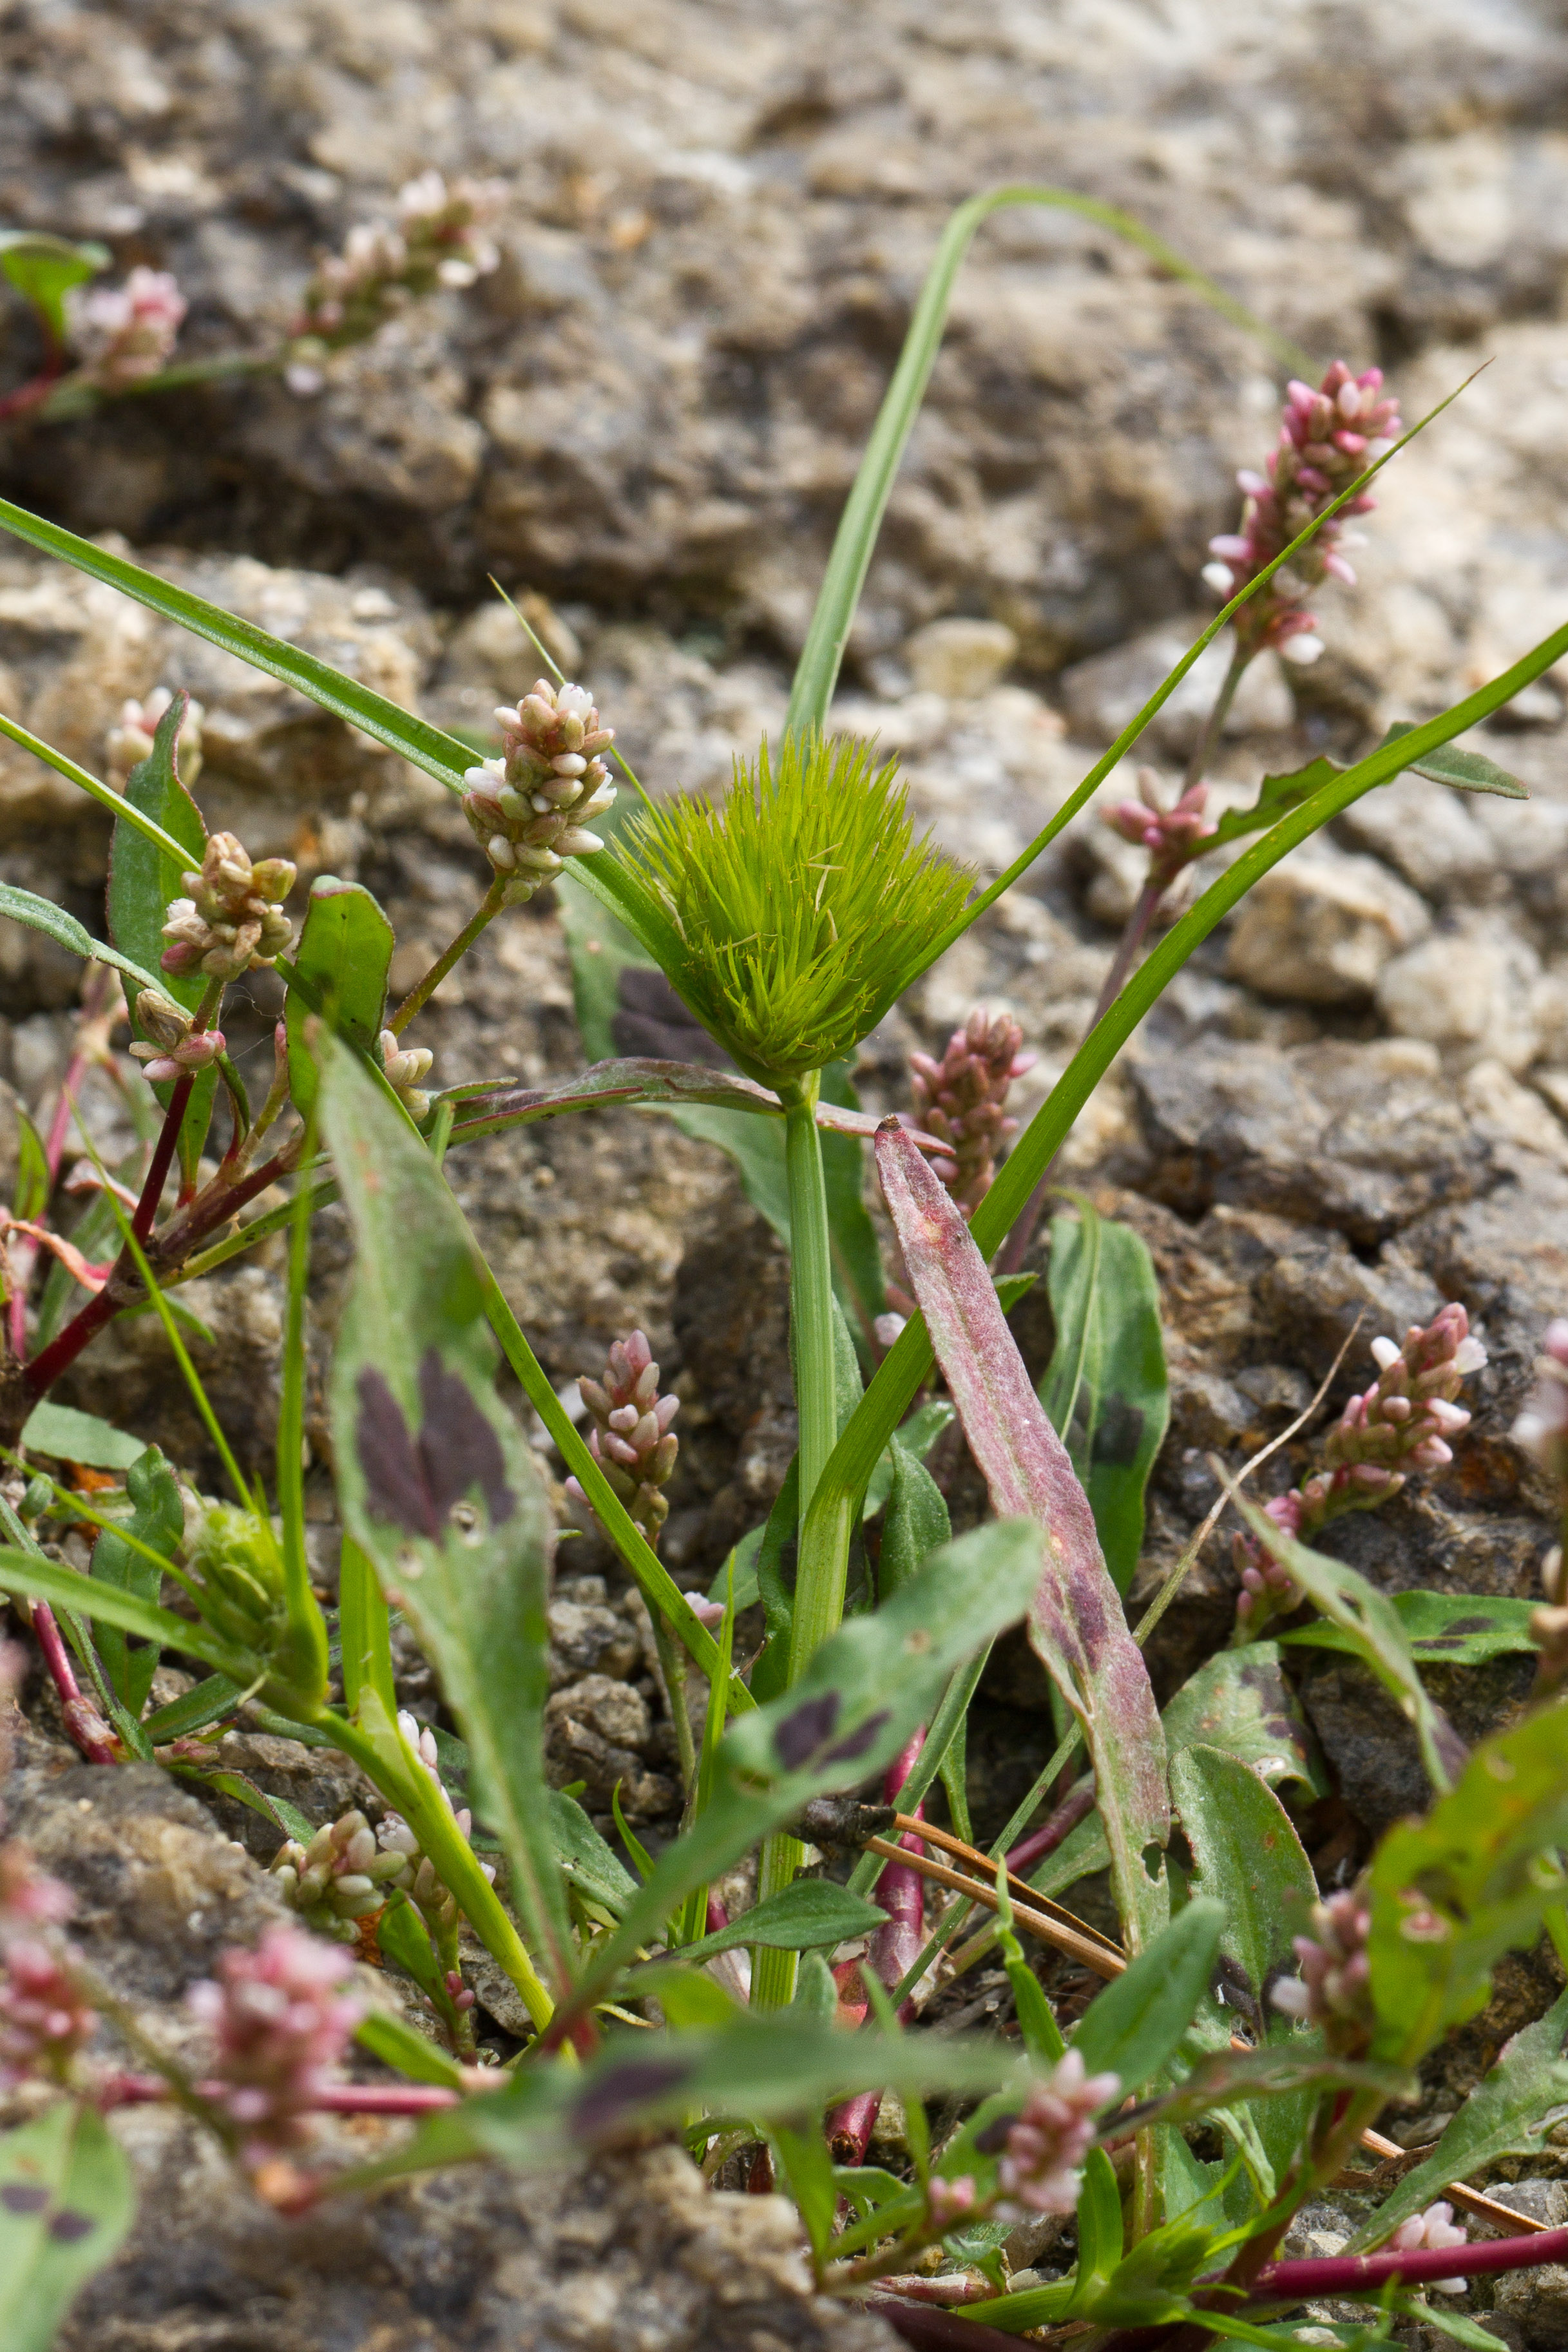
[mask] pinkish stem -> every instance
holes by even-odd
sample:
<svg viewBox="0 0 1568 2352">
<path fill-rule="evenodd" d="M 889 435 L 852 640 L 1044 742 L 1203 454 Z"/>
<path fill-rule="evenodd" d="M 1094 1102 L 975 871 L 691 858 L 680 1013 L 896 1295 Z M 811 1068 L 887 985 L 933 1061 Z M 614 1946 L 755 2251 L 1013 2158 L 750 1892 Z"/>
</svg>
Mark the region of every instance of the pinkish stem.
<svg viewBox="0 0 1568 2352">
<path fill-rule="evenodd" d="M 441 2085 L 347 2084 L 325 2087 L 308 2103 L 308 2112 L 414 2117 L 446 2109 L 460 2103 L 459 2092 Z M 169 2084 L 158 2076 L 123 2074 L 110 2078 L 95 2093 L 95 2104 L 104 2111 L 117 2106 L 163 2101 L 171 2096 Z M 220 2102 L 230 2086 L 216 2080 L 195 2084 L 198 2096 L 210 2101 Z"/>
<path fill-rule="evenodd" d="M 924 1946 L 924 1879 L 920 1873 L 896 1862 L 886 1863 L 875 1886 L 875 1900 L 887 1916 L 885 1925 L 875 1931 L 863 1968 L 873 1969 L 879 1982 L 891 1990 L 917 1960 Z M 856 2166 L 863 2164 L 881 2104 L 880 2093 L 864 2093 L 847 2102 L 828 2118 L 827 2136 L 836 2163 Z M 883 1794 L 885 1802 L 895 1804 L 923 1746 L 924 1732 L 919 1730 L 886 1771 Z M 910 1832 L 900 1840 L 902 1849 L 923 1856 L 922 1843 Z M 915 2012 L 912 1992 L 900 2006 L 898 2016 L 906 2023 Z M 923 1804 L 916 1808 L 914 1818 L 924 1819 Z"/>
<path fill-rule="evenodd" d="M 1522 2236 L 1436 2249 L 1288 2261 L 1265 2266 L 1252 2284 L 1253 2298 L 1289 2304 L 1345 2294 L 1373 2292 L 1391 2282 L 1411 2285 L 1453 2278 L 1506 2272 L 1562 2262 L 1568 2254 L 1568 2227 Z"/>
<path fill-rule="evenodd" d="M 1011 1849 L 1006 1857 L 1007 1867 L 1015 1875 L 1024 1876 L 1029 1869 L 1054 1852 L 1073 1830 L 1093 1810 L 1097 1798 L 1092 1776 L 1083 1785 L 1073 1790 L 1047 1819 L 1046 1822 Z"/>
<path fill-rule="evenodd" d="M 107 1729 L 94 1705 L 83 1696 L 52 1609 L 42 1601 L 32 1603 L 32 1627 L 58 1696 L 67 1729 L 87 1761 L 99 1765 L 113 1765 L 118 1759 L 102 1735 Z"/>
<path fill-rule="evenodd" d="M 725 1906 L 710 1893 L 707 1896 L 705 1920 L 705 1932 L 710 1935 L 721 1932 L 730 1925 Z"/>
</svg>

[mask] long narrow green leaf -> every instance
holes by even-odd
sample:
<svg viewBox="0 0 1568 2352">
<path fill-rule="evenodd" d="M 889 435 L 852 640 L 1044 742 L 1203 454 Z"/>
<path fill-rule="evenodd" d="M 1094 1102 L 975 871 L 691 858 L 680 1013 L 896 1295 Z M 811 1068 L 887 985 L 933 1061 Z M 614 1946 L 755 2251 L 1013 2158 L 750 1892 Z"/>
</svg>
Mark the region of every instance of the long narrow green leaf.
<svg viewBox="0 0 1568 2352">
<path fill-rule="evenodd" d="M 80 923 L 56 904 L 10 884 L 0 884 L 0 914 L 44 933 L 68 950 L 88 961 L 95 961 L 115 967 L 142 988 L 154 988 L 167 993 L 166 978 L 158 977 L 116 948 L 94 939 Z"/>
<path fill-rule="evenodd" d="M 183 860 L 187 853 L 154 822 L 139 812 L 130 813 L 121 796 L 62 753 L 8 718 L 0 713 L 0 732 L 67 778 L 116 817 L 130 822 L 153 845 L 171 856 Z M 0 528 L 5 526 L 4 514 L 0 514 Z"/>
<path fill-rule="evenodd" d="M 50 1605 L 117 1626 L 163 1646 L 193 1655 L 246 1687 L 255 1682 L 258 1663 L 229 1649 L 203 1626 L 122 1590 L 109 1586 L 8 1547 L 0 1547 L 0 1589 L 47 1601 Z"/>
<path fill-rule="evenodd" d="M 321 707 L 410 761 L 456 793 L 462 789 L 462 777 L 476 757 L 467 745 L 311 655 L 134 563 L 1 499 L 0 527 L 35 548 L 120 591 L 237 657 L 291 686 Z M 0 728 L 32 750 L 37 742 L 1 719 Z M 39 752 L 58 766 L 58 755 Z"/>
<path fill-rule="evenodd" d="M 795 677 L 785 726 L 787 732 L 826 727 L 829 704 L 891 488 L 934 364 L 957 273 L 976 231 L 992 214 L 1010 206 L 1037 206 L 1073 213 L 1142 247 L 1166 272 L 1195 289 L 1215 309 L 1265 341 L 1296 373 L 1310 366 L 1296 346 L 1260 321 L 1133 216 L 1089 196 L 1043 185 L 1006 185 L 971 199 L 953 213 L 945 226 L 841 520 Z"/>
</svg>

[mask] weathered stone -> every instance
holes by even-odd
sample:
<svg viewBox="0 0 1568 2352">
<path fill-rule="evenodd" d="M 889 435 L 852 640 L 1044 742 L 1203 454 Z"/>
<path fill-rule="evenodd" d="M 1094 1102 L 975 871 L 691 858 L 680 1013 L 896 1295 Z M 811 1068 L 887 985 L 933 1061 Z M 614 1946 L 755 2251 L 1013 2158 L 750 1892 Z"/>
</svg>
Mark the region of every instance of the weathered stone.
<svg viewBox="0 0 1568 2352">
<path fill-rule="evenodd" d="M 901 652 L 917 689 L 935 693 L 952 702 L 978 698 L 994 687 L 1017 656 L 1017 637 L 1004 623 L 951 618 L 929 623 L 908 640 Z"/>
<path fill-rule="evenodd" d="M 1056 688 L 1074 729 L 1087 740 L 1107 744 L 1118 737 L 1160 686 L 1205 626 L 1210 615 L 1202 613 L 1185 623 L 1167 624 L 1062 671 Z M 1226 631 L 1205 650 L 1161 707 L 1144 739 L 1142 751 L 1182 759 L 1192 751 L 1226 673 L 1234 645 Z M 1268 733 L 1290 727 L 1294 714 L 1290 695 L 1273 656 L 1257 660 L 1246 670 L 1224 728 L 1226 736 Z"/>
<path fill-rule="evenodd" d="M 567 2343 L 586 2352 L 617 2352 L 630 2331 L 654 2352 L 751 2352 L 761 2342 L 799 2352 L 893 2352 L 897 2340 L 878 2318 L 814 2294 L 797 2223 L 786 2200 L 710 2193 L 684 2153 L 668 2146 L 578 2168 L 514 2175 L 499 2165 L 464 2166 L 395 2185 L 373 2200 L 329 2200 L 303 2221 L 282 2221 L 248 2195 L 184 2119 L 154 2108 L 115 2120 L 145 2184 L 141 2221 L 120 2256 L 82 2294 L 58 2340 L 60 2352 L 145 2352 L 150 2342 L 177 2343 L 190 2352 L 226 2352 L 239 2336 L 271 2352 L 315 2352 L 324 2343 L 360 2352 L 397 2342 L 428 2352 L 471 2352 L 481 2345 L 544 2352 Z M 396 2132 L 369 2119 L 321 2133 L 321 2148 L 341 2162 L 368 2158 L 395 2144 Z"/>
<path fill-rule="evenodd" d="M 1515 924 L 1493 919 L 1484 929 L 1439 932 L 1384 963 L 1375 979 L 1379 1010 L 1396 1034 L 1427 1040 L 1460 1064 L 1485 1056 L 1517 1073 L 1534 1059 L 1541 1045 L 1533 1002 L 1541 976 L 1540 960 Z"/>
<path fill-rule="evenodd" d="M 1390 960 L 1424 935 L 1431 919 L 1421 899 L 1374 860 L 1332 856 L 1320 844 L 1294 853 L 1261 878 L 1247 897 L 1232 933 L 1227 958 L 1227 971 L 1268 997 L 1331 1005 L 1363 1003 Z"/>
</svg>

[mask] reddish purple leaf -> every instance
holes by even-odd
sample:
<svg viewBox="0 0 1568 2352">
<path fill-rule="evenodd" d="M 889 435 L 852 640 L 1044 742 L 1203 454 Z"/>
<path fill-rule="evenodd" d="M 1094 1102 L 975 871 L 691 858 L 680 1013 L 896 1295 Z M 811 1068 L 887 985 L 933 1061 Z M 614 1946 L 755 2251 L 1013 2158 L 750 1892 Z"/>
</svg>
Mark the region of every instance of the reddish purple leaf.
<svg viewBox="0 0 1568 2352">
<path fill-rule="evenodd" d="M 735 1072 L 668 1059 L 630 1057 L 598 1063 L 578 1076 L 546 1087 L 530 1088 L 492 1082 L 476 1082 L 450 1090 L 457 1118 L 450 1140 L 458 1143 L 507 1129 L 575 1111 L 626 1105 L 704 1105 L 783 1118 L 784 1107 L 772 1091 Z M 822 1129 L 864 1138 L 875 1136 L 879 1123 L 874 1115 L 821 1101 L 816 1118 Z M 921 1147 L 934 1153 L 944 1149 L 937 1138 L 910 1129 Z"/>
<path fill-rule="evenodd" d="M 1163 1737 L 1148 1675 L 1105 1565 L 1087 1496 L 1033 1389 L 984 1263 L 955 1204 L 896 1120 L 879 1127 L 875 1148 L 882 1188 L 935 1354 L 999 1517 L 1028 1516 L 1045 1538 L 1045 1571 L 1028 1618 L 1031 1643 L 1080 1724 L 1096 1769 L 1099 1797 L 1127 1941 L 1138 1949 L 1162 1924 L 1169 1903 L 1163 1874 L 1152 1879 L 1142 1860 L 1146 1847 L 1164 1848 L 1170 1827 Z"/>
</svg>

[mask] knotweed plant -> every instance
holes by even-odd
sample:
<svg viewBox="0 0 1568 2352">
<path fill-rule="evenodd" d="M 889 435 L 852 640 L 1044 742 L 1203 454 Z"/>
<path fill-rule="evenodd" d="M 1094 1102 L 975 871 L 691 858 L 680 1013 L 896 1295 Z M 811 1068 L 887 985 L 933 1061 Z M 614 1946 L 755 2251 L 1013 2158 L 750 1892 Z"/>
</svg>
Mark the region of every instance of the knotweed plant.
<svg viewBox="0 0 1568 2352">
<path fill-rule="evenodd" d="M 1545 1931 L 1567 1952 L 1568 1726 L 1561 1553 L 1542 1566 L 1547 1603 L 1377 1589 L 1311 1542 L 1338 1518 L 1446 1466 L 1480 1350 L 1458 1304 L 1393 1342 L 1297 1488 L 1264 1512 L 1240 1488 L 1245 1636 L 1158 1709 L 1142 1647 L 1198 1545 L 1136 1628 L 1125 1613 L 1167 1402 L 1153 1269 L 1138 1238 L 1081 1203 L 1050 1230 L 1055 1353 L 1037 1391 L 1007 1324 L 1007 1258 L 1077 1116 L 1169 982 L 1264 873 L 1359 799 L 1402 772 L 1517 795 L 1500 770 L 1446 747 L 1568 653 L 1565 625 L 1466 699 L 1341 768 L 1319 758 L 1208 831 L 1200 759 L 1173 807 L 1150 790 L 1129 816 L 1162 891 L 1208 839 L 1246 845 L 1142 961 L 1140 934 L 1082 1046 L 1022 1132 L 1005 1114 L 1026 1041 L 1006 1014 L 976 1011 L 940 1060 L 921 1057 L 908 1121 L 860 1115 L 837 1066 L 1079 814 L 1224 625 L 1242 658 L 1304 645 L 1302 588 L 1336 571 L 1398 417 L 1381 383 L 1341 367 L 1289 393 L 1284 441 L 1223 556 L 1226 605 L 1036 840 L 984 889 L 918 836 L 894 764 L 831 733 L 829 704 L 873 544 L 968 239 L 1001 204 L 1065 205 L 1134 237 L 1234 314 L 1234 305 L 1133 225 L 1087 200 L 1016 188 L 964 205 L 945 235 L 836 542 L 780 737 L 739 763 L 727 794 L 650 797 L 609 842 L 614 729 L 581 682 L 520 677 L 492 758 L 103 547 L 0 503 L 4 529 L 273 675 L 436 778 L 464 813 L 486 866 L 471 918 L 395 1009 L 387 1003 L 394 928 L 368 889 L 321 875 L 300 906 L 292 868 L 206 826 L 196 801 L 197 715 L 184 695 L 148 691 L 113 730 L 107 783 L 2 715 L 0 730 L 91 795 L 115 820 L 105 939 L 9 885 L 0 908 L 83 959 L 89 977 L 64 1096 L 2 1223 L 0 1588 L 16 1597 L 84 1759 L 108 1772 L 132 1758 L 251 1804 L 279 1830 L 272 1890 L 297 1919 L 222 1960 L 194 1999 L 205 2052 L 187 2064 L 120 2011 L 71 1942 L 68 1898 L 14 1841 L 0 1847 L 0 2063 L 43 2104 L 0 2144 L 0 2195 L 35 2342 L 129 2223 L 130 2180 L 104 2114 L 138 2099 L 182 2098 L 263 2196 L 289 2211 L 422 2166 L 480 2155 L 532 2168 L 660 2134 L 795 2196 L 823 2287 L 878 2304 L 917 2343 L 937 2300 L 953 2347 L 1059 2326 L 1105 2343 L 1194 2352 L 1211 2335 L 1284 2347 L 1279 2314 L 1329 2294 L 1440 2324 L 1411 2290 L 1568 2254 L 1568 2231 L 1460 2244 L 1477 2146 L 1531 2146 L 1560 2100 L 1563 2003 L 1511 2043 L 1484 2087 L 1332 2259 L 1282 2259 L 1291 2216 L 1335 2182 L 1443 2039 L 1483 2007 L 1497 1958 Z M 611 1103 L 717 1113 L 787 1198 L 798 1454 L 769 1515 L 696 1602 L 659 1561 L 677 1416 L 644 1334 L 623 1334 L 570 1414 L 467 1222 L 447 1170 L 468 1141 Z M 552 1517 L 537 1454 L 496 1384 L 504 1360 L 653 1619 L 682 1755 L 682 1820 L 656 1857 L 552 1784 L 544 1769 Z M 490 923 L 547 887 L 679 998 L 709 1043 L 700 1061 L 619 1055 L 552 1086 L 448 1085 L 412 1031 L 434 989 Z M 1345 1651 L 1393 1694 L 1417 1743 L 1432 1801 L 1320 1886 L 1300 1833 L 1327 1788 L 1284 1679 L 1293 1643 Z M 281 1407 L 273 1477 L 245 1475 L 185 1353 L 178 1290 L 284 1231 L 289 1251 Z M 289 364 L 307 373 L 401 302 L 487 268 L 486 196 L 426 181 L 312 282 Z M 199 1495 L 161 1454 L 55 1407 L 49 1391 L 110 1322 L 155 1313 L 205 1423 L 226 1492 Z M 972 1841 L 963 1758 L 967 1717 L 992 1642 L 1020 1622 L 1053 1686 L 1057 1749 L 989 1851 Z M 311 1580 L 304 1508 L 305 1320 L 313 1213 L 333 1197 L 345 1205 L 355 1260 L 325 1388 L 342 1559 L 331 1617 Z M 223 1767 L 218 1742 L 239 1721 L 341 1750 L 374 1793 L 334 1821 L 311 1821 Z M 77 390 L 159 382 L 176 298 L 140 279 L 82 318 Z M 1468 1753 L 1418 1671 L 1428 1643 L 1448 1661 L 1535 1654 L 1536 1690 L 1510 1726 Z M 1001 1954 L 1018 2036 L 925 2031 L 931 1992 L 992 1949 Z M 259 966 L 282 982 L 270 1086 L 254 1106 L 227 1051 L 226 994 Z M 1554 1324 L 1520 1442 L 1563 1484 L 1566 1341 Z M 956 1540 L 929 1449 L 956 1419 L 990 1509 Z M 121 1087 L 141 1142 L 110 1169 L 75 1113 L 89 1069 Z M 314 2140 L 323 2111 L 425 2122 L 334 2175 Z M 481 2042 L 469 1934 L 515 1990 L 527 2031 Z M 892 1320 L 858 1179 L 869 1136 L 908 1313 Z M 361 2003 L 354 1954 L 378 1957 L 416 1990 L 420 2027 Z M 394 1623 L 439 1685 L 434 1720 L 400 1704 Z M 1071 2221 L 1071 2260 L 1049 2277 L 1027 2266 L 1016 2231 Z M 1103 1872 L 1115 1929 L 1063 1909 L 1059 1894 Z M 76 1460 L 104 1444 L 116 1475 L 59 1487 L 37 1465 Z M 905 2122 L 897 2162 L 867 2162 L 879 2110 L 896 2096 Z M 1078 1971 L 1071 2003 L 1049 1999 L 1024 1939 Z M 736 1621 L 755 1592 L 767 1637 L 738 1671 Z M 732 1918 L 715 1890 L 754 1859 L 756 1899 Z M 164 1655 L 200 1672 L 183 1696 L 153 1702 Z M 350 2035 L 386 2078 L 342 2079 Z M 97 1529 L 86 1574 L 61 1546 Z"/>
</svg>

